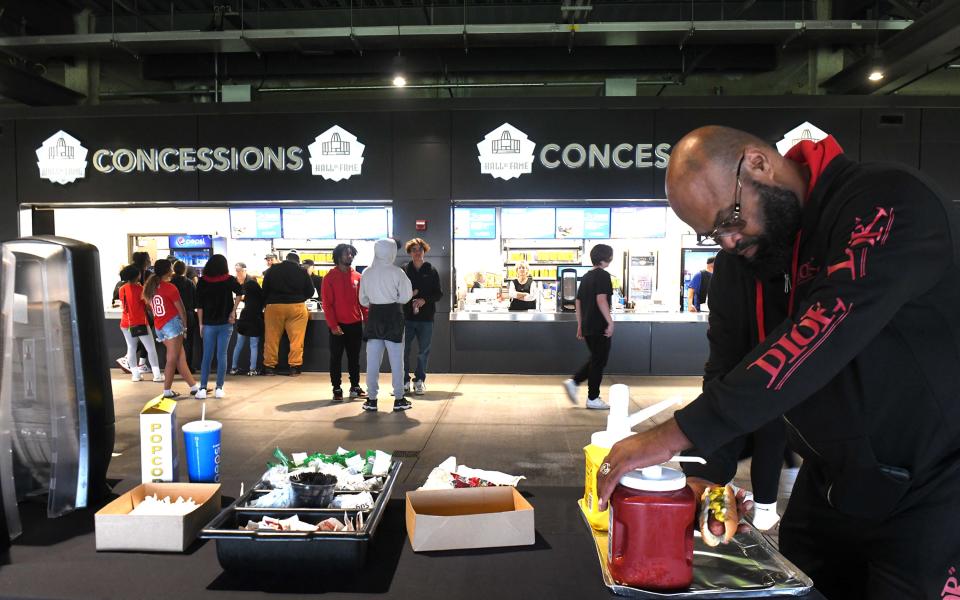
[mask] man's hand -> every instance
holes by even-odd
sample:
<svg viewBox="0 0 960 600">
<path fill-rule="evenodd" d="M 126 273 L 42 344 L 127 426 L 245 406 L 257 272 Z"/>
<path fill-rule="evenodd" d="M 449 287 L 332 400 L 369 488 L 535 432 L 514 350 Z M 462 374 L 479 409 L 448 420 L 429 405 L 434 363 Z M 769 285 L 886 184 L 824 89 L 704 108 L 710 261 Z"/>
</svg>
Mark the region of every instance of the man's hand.
<svg viewBox="0 0 960 600">
<path fill-rule="evenodd" d="M 578 325 L 576 335 L 576 339 L 580 340 L 584 340 L 583 339 L 582 329 L 580 325 Z"/>
<path fill-rule="evenodd" d="M 331 330 L 332 334 L 337 336 L 344 335 L 342 328 L 338 325 L 336 328 Z"/>
<path fill-rule="evenodd" d="M 420 298 L 414 299 L 412 305 L 418 309 L 422 308 L 425 304 L 427 300 Z"/>
<path fill-rule="evenodd" d="M 607 337 L 612 337 L 614 332 L 614 322 L 611 320 L 608 324 L 608 325 L 604 332 L 604 336 Z"/>
<path fill-rule="evenodd" d="M 690 303 L 688 306 L 687 311 L 690 312 L 699 312 L 697 308 L 694 304 Z"/>
<path fill-rule="evenodd" d="M 632 435 L 615 444 L 602 463 L 597 475 L 597 488 L 600 499 L 598 508 L 602 511 L 607 508 L 608 500 L 622 476 L 628 472 L 635 469 L 667 462 L 678 452 L 690 447 L 691 443 L 679 428 L 674 419 L 670 420 L 648 431 Z"/>
</svg>

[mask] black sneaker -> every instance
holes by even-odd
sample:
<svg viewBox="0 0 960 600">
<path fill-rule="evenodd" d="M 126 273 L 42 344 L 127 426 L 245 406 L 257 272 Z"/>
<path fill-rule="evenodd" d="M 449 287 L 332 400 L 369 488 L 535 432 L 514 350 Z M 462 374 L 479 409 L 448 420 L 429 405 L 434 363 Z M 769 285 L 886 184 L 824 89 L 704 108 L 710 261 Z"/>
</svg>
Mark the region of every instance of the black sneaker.
<svg viewBox="0 0 960 600">
<path fill-rule="evenodd" d="M 231 375 L 237 375 L 239 374 L 239 370 L 235 368 L 234 368 L 229 371 L 230 376 Z"/>
<path fill-rule="evenodd" d="M 408 410 L 412 408 L 412 404 L 405 398 L 399 398 L 394 401 L 393 411 L 395 412 Z"/>
<path fill-rule="evenodd" d="M 267 367 L 265 366 L 262 371 L 261 374 L 264 376 L 275 376 L 276 372 L 275 368 L 271 367 Z"/>
<path fill-rule="evenodd" d="M 301 375 L 302 371 L 301 367 L 299 366 L 291 366 L 289 369 L 289 376 L 294 377 Z"/>
<path fill-rule="evenodd" d="M 343 402 L 344 397 L 343 392 L 341 388 L 333 388 L 333 400 L 331 400 L 335 403 L 339 403 Z"/>
<path fill-rule="evenodd" d="M 377 400 L 368 398 L 363 404 L 361 408 L 365 411 L 375 412 L 378 410 L 377 405 Z"/>
<path fill-rule="evenodd" d="M 350 387 L 349 395 L 351 399 L 358 398 L 366 398 L 367 396 L 366 392 L 358 386 Z"/>
</svg>

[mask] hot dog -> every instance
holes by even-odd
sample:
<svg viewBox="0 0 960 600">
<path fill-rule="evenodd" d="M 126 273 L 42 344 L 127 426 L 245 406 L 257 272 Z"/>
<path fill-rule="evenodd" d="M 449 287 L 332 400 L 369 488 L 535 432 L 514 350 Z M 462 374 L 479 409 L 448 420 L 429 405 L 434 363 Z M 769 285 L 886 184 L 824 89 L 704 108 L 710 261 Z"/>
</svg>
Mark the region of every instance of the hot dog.
<svg viewBox="0 0 960 600">
<path fill-rule="evenodd" d="M 736 503 L 736 498 L 731 485 L 707 487 L 702 494 L 701 503 L 700 530 L 705 543 L 709 546 L 713 547 L 730 541 L 737 532 L 738 524 L 738 515 Z M 711 523 L 715 524 L 717 531 L 722 524 L 723 534 L 714 533 L 711 529 Z"/>
</svg>

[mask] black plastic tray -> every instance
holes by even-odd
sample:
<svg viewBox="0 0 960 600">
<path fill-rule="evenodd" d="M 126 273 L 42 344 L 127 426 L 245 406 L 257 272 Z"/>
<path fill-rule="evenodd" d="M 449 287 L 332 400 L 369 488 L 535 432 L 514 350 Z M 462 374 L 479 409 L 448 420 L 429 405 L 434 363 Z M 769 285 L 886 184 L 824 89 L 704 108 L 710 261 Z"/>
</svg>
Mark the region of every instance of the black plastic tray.
<svg viewBox="0 0 960 600">
<path fill-rule="evenodd" d="M 238 505 L 252 494 L 251 490 L 225 509 L 202 530 L 199 538 L 216 540 L 218 561 L 225 570 L 249 572 L 290 573 L 298 569 L 330 571 L 357 570 L 365 563 L 368 544 L 372 541 L 389 499 L 402 463 L 396 460 L 391 465 L 382 490 L 377 494 L 373 510 L 364 511 L 364 527 L 358 532 L 301 532 L 255 531 L 238 529 L 250 520 L 259 521 L 264 515 L 284 519 L 296 513 L 302 521 L 315 524 L 329 517 L 346 514 L 354 519 L 360 511 L 337 509 L 260 509 L 244 508 Z"/>
</svg>

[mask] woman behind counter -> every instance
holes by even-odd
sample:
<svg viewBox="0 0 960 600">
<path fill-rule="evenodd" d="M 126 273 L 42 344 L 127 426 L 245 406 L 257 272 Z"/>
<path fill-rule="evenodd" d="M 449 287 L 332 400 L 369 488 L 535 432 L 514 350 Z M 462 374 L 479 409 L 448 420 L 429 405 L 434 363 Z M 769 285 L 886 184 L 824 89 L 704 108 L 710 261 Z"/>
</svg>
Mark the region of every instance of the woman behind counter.
<svg viewBox="0 0 960 600">
<path fill-rule="evenodd" d="M 528 263 L 526 261 L 522 261 L 517 264 L 516 270 L 517 274 L 517 279 L 510 280 L 509 287 L 508 296 L 510 300 L 509 311 L 517 311 L 538 310 L 540 286 L 529 276 L 530 270 Z"/>
</svg>

